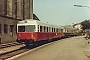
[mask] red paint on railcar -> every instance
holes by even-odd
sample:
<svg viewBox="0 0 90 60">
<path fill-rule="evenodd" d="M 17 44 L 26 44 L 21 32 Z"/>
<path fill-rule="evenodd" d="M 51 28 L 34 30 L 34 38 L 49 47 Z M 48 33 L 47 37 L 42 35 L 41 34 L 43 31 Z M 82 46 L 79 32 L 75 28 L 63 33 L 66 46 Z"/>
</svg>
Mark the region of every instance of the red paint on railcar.
<svg viewBox="0 0 90 60">
<path fill-rule="evenodd" d="M 60 38 L 65 35 L 62 33 L 49 32 L 18 32 L 17 35 L 18 40 L 34 40 L 34 42 L 44 40 L 50 40 L 54 38 Z"/>
<path fill-rule="evenodd" d="M 35 39 L 33 38 L 37 36 L 33 36 L 36 34 L 33 32 L 18 32 L 17 35 L 18 40 L 26 40 Z"/>
</svg>

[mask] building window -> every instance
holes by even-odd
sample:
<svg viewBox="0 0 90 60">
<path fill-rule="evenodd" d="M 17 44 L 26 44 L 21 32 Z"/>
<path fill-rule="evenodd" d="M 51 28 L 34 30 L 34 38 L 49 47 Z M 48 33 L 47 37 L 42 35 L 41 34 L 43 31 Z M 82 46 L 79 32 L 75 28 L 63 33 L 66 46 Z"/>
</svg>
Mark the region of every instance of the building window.
<svg viewBox="0 0 90 60">
<path fill-rule="evenodd" d="M 7 24 L 4 24 L 4 33 L 7 33 L 8 29 L 8 28 Z"/>
<path fill-rule="evenodd" d="M 13 31 L 14 25 L 10 25 L 10 35 L 13 36 Z"/>
<path fill-rule="evenodd" d="M 2 29 L 1 25 L 0 23 L 0 34 Z"/>
</svg>

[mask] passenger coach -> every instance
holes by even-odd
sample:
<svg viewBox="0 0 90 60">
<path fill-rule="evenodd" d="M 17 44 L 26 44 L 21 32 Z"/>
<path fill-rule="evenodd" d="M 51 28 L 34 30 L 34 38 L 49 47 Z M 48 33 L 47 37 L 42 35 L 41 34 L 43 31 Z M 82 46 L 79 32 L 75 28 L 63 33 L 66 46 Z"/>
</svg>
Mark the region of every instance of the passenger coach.
<svg viewBox="0 0 90 60">
<path fill-rule="evenodd" d="M 63 34 L 65 33 L 61 32 L 61 28 L 59 26 L 53 25 L 46 23 L 42 23 L 41 21 L 26 19 L 28 20 L 25 20 L 18 22 L 17 27 L 17 42 L 21 43 L 25 43 L 27 47 L 30 43 L 31 44 L 42 41 L 51 41 L 53 39 L 61 38 L 65 35 Z"/>
</svg>

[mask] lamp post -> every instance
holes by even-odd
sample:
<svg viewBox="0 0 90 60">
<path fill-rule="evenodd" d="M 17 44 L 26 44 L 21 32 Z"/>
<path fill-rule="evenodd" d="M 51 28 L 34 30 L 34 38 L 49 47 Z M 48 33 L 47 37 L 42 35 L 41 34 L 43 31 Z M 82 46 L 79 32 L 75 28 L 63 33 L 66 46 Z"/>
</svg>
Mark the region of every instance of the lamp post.
<svg viewBox="0 0 90 60">
<path fill-rule="evenodd" d="M 90 7 L 81 5 L 75 5 L 73 6 L 80 7 L 85 7 L 89 9 L 90 9 Z M 83 31 L 84 33 L 84 30 Z M 90 37 L 90 36 L 89 35 L 89 37 Z"/>
<path fill-rule="evenodd" d="M 81 5 L 75 5 L 73 6 L 80 7 L 85 7 L 90 9 L 90 7 Z"/>
</svg>

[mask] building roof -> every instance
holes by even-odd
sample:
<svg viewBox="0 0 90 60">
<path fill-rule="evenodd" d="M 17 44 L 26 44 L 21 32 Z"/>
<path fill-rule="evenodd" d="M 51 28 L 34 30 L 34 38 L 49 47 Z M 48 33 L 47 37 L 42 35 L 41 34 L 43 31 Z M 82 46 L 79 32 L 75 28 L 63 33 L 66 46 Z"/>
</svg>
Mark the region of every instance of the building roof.
<svg viewBox="0 0 90 60">
<path fill-rule="evenodd" d="M 5 15 L 0 14 L 0 18 L 1 17 L 12 19 L 17 20 L 23 20 L 21 19 L 15 18 Z M 36 20 L 40 21 L 38 17 L 34 14 L 33 15 L 33 19 Z"/>
<path fill-rule="evenodd" d="M 17 20 L 22 20 L 20 19 L 14 18 L 9 16 L 0 14 L 0 17 L 12 19 Z"/>
<path fill-rule="evenodd" d="M 37 14 L 33 14 L 33 19 L 36 20 L 40 21 L 40 19 L 35 15 Z"/>
</svg>

